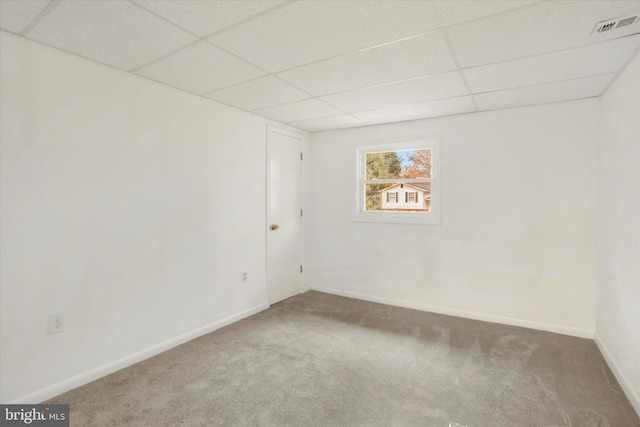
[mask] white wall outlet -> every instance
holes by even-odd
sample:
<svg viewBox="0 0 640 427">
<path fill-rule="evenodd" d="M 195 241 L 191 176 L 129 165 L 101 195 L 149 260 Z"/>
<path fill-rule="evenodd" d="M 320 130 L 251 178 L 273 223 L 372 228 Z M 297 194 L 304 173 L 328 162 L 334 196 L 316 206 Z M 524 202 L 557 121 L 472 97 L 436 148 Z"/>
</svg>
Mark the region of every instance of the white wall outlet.
<svg viewBox="0 0 640 427">
<path fill-rule="evenodd" d="M 64 331 L 65 316 L 64 313 L 58 313 L 56 314 L 52 314 L 48 316 L 48 334 L 52 334 L 59 333 Z"/>
<path fill-rule="evenodd" d="M 243 283 L 247 282 L 247 273 L 245 272 L 243 272 L 241 278 L 241 282 Z"/>
</svg>

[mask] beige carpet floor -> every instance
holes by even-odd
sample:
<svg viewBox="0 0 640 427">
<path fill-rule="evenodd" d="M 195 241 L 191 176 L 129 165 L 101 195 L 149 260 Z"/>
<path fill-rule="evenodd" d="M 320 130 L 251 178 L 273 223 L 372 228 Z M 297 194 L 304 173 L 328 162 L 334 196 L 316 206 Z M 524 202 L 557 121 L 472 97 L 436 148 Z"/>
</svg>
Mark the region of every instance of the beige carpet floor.
<svg viewBox="0 0 640 427">
<path fill-rule="evenodd" d="M 70 403 L 72 426 L 412 426 L 445 427 L 457 424 L 472 427 L 532 426 L 599 427 L 639 427 L 640 421 L 592 340 L 399 308 L 314 292 L 308 292 L 275 305 L 265 311 L 50 400 L 49 403 Z"/>
</svg>

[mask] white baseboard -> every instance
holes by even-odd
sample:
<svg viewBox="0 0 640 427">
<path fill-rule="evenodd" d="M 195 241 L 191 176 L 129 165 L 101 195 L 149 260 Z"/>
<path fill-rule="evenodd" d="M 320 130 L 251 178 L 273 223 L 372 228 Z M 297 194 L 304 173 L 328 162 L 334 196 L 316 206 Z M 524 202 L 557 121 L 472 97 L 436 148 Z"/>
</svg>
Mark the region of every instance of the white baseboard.
<svg viewBox="0 0 640 427">
<path fill-rule="evenodd" d="M 144 360 L 225 326 L 269 308 L 269 304 L 264 303 L 249 309 L 245 310 L 160 343 L 77 375 L 68 379 L 20 397 L 5 403 L 12 404 L 33 404 L 41 402 L 78 387 Z"/>
<path fill-rule="evenodd" d="M 594 332 L 590 330 L 569 327 L 558 325 L 536 322 L 506 317 L 490 315 L 482 313 L 468 311 L 401 300 L 392 299 L 365 294 L 331 288 L 315 286 L 311 286 L 311 290 L 368 301 L 418 310 L 484 321 L 541 330 L 583 338 L 593 339 Z"/>
<path fill-rule="evenodd" d="M 612 356 L 608 349 L 600 339 L 596 333 L 594 336 L 594 340 L 604 358 L 617 380 L 640 418 L 640 397 L 634 389 Z"/>
</svg>

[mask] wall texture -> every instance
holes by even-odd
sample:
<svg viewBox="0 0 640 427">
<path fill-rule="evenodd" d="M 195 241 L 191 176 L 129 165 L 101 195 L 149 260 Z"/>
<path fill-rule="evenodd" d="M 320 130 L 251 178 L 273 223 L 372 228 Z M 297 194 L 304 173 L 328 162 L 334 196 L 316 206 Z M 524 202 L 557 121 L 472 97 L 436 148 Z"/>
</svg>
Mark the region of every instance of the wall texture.
<svg viewBox="0 0 640 427">
<path fill-rule="evenodd" d="M 273 122 L 31 42 L 3 31 L 1 35 L 1 266 L 1 401 L 39 401 L 266 307 L 265 266 L 265 211 L 266 125 Z M 53 335 L 46 334 L 47 314 L 65 312 L 66 331 Z M 248 283 L 240 283 L 242 271 L 248 272 Z"/>
<path fill-rule="evenodd" d="M 638 413 L 640 414 L 640 55 L 638 53 L 601 99 L 601 135 L 599 147 L 598 232 L 598 278 L 596 324 L 596 339 Z"/>
<path fill-rule="evenodd" d="M 305 281 L 311 288 L 393 304 L 589 337 L 593 336 L 595 311 L 596 240 L 596 148 L 598 129 L 598 99 L 578 101 L 312 134 L 310 196 L 306 232 Z M 383 224 L 354 222 L 355 200 L 355 147 L 377 139 L 439 133 L 442 138 L 442 225 Z"/>
</svg>

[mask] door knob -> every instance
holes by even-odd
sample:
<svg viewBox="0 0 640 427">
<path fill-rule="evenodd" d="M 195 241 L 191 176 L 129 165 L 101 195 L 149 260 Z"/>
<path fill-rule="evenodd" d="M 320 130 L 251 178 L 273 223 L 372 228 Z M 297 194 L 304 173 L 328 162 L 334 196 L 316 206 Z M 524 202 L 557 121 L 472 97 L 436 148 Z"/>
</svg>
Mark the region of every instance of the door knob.
<svg viewBox="0 0 640 427">
<path fill-rule="evenodd" d="M 272 224 L 270 227 L 271 230 L 274 231 L 272 230 L 276 230 L 280 227 L 276 224 Z"/>
</svg>

